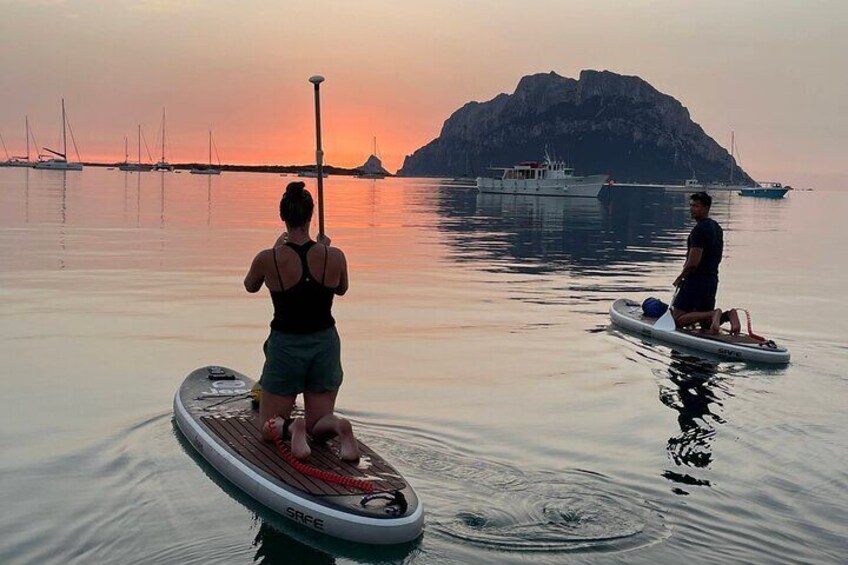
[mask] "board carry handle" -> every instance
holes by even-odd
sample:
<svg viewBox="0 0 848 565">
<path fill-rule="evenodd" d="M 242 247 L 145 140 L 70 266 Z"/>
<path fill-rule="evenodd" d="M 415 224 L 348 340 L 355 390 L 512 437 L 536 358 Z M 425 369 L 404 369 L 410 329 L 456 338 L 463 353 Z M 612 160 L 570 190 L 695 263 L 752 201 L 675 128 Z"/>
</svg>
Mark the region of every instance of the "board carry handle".
<svg viewBox="0 0 848 565">
<path fill-rule="evenodd" d="M 371 501 L 379 499 L 390 501 L 385 508 L 386 513 L 392 515 L 401 515 L 405 514 L 408 508 L 408 503 L 406 498 L 400 490 L 396 490 L 391 493 L 377 493 L 364 496 L 360 502 L 361 506 L 366 507 Z"/>
</svg>

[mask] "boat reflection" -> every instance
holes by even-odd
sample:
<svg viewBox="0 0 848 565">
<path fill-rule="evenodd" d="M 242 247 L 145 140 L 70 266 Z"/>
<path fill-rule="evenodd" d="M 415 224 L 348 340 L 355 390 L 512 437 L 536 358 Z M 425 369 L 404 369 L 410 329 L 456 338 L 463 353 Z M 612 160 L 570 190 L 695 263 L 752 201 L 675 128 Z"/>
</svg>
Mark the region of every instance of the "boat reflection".
<svg viewBox="0 0 848 565">
<path fill-rule="evenodd" d="M 494 261 L 506 262 L 505 268 L 523 272 L 543 273 L 564 270 L 597 272 L 614 267 L 630 270 L 632 266 L 680 261 L 679 249 L 668 242 L 683 240 L 690 226 L 688 211 L 682 198 L 653 191 L 619 191 L 602 200 L 543 197 L 518 195 L 479 194 L 471 190 L 458 190 L 454 187 L 443 186 L 438 203 L 438 210 L 441 220 L 439 228 L 454 235 L 463 235 L 451 239 L 458 252 L 465 258 L 488 264 Z M 510 259 L 521 259 L 510 264 Z"/>
</svg>

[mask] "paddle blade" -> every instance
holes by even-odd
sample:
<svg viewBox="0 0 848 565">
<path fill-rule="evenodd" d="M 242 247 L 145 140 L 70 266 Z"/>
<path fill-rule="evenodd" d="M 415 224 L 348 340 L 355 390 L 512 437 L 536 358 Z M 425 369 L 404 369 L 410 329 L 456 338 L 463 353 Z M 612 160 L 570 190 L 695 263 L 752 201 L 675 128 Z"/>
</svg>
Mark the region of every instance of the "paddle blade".
<svg viewBox="0 0 848 565">
<path fill-rule="evenodd" d="M 671 312 L 671 308 L 668 308 L 664 314 L 654 323 L 653 328 L 658 330 L 665 331 L 675 331 L 676 327 L 676 324 L 673 317 Z"/>
</svg>

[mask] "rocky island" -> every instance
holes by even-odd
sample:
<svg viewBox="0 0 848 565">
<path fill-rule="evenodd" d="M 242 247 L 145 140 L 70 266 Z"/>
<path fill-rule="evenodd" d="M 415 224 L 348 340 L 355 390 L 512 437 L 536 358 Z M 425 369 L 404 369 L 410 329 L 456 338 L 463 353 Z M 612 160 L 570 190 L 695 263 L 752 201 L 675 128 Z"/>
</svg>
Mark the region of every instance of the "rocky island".
<svg viewBox="0 0 848 565">
<path fill-rule="evenodd" d="M 483 176 L 495 174 L 488 168 L 511 166 L 520 161 L 542 159 L 547 148 L 575 168 L 575 174 L 582 175 L 604 173 L 621 182 L 657 183 L 678 183 L 694 177 L 705 183 L 725 183 L 730 179 L 731 155 L 691 120 L 688 110 L 673 97 L 660 92 L 639 77 L 621 75 L 607 71 L 583 70 L 578 80 L 563 77 L 553 72 L 526 76 L 521 79 L 513 94 L 501 94 L 486 102 L 468 102 L 445 121 L 439 137 L 407 156 L 398 174 L 405 176 Z M 736 182 L 751 183 L 752 179 L 733 161 L 733 177 Z"/>
</svg>

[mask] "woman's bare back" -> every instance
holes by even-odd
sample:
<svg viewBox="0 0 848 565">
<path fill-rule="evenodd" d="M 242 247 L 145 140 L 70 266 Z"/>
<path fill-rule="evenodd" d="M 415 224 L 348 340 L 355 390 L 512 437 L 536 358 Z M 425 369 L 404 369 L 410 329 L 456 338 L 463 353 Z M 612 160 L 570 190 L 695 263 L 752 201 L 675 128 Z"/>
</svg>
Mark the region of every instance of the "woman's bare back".
<svg viewBox="0 0 848 565">
<path fill-rule="evenodd" d="M 272 291 L 287 290 L 296 285 L 301 279 L 303 275 L 301 262 L 297 252 L 288 245 L 280 245 L 271 249 L 267 249 L 260 253 L 265 285 Z M 325 287 L 333 289 L 339 294 L 343 294 L 347 289 L 347 273 L 346 260 L 343 253 L 340 249 L 319 244 L 315 244 L 307 251 L 307 262 L 309 269 L 309 277 Z"/>
</svg>

